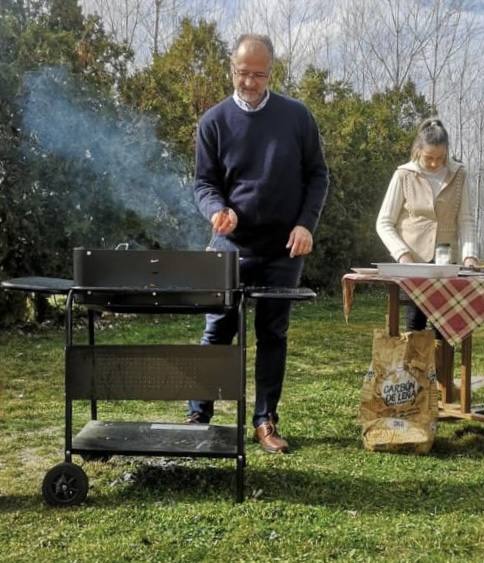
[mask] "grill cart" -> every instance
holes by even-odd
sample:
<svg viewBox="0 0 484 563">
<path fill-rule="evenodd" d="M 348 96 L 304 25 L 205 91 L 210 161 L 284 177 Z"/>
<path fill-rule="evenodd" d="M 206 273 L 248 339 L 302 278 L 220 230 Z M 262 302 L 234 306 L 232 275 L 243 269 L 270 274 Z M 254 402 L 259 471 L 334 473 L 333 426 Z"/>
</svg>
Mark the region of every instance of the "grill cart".
<svg viewBox="0 0 484 563">
<path fill-rule="evenodd" d="M 246 358 L 246 297 L 302 300 L 314 297 L 312 290 L 277 288 L 243 288 L 239 282 L 239 258 L 237 252 L 214 251 L 104 250 L 79 248 L 74 250 L 74 281 L 51 278 L 17 278 L 1 282 L 6 289 L 53 294 L 58 293 L 67 295 L 65 333 L 65 441 L 64 462 L 52 467 L 45 476 L 42 487 L 43 497 L 48 504 L 58 506 L 76 505 L 84 501 L 88 491 L 88 478 L 83 469 L 72 462 L 72 454 L 78 454 L 85 460 L 106 460 L 113 455 L 166 456 L 232 458 L 236 463 L 236 500 L 241 503 L 244 499 Z M 185 344 L 96 345 L 94 318 L 96 311 L 145 314 L 196 314 L 236 310 L 238 318 L 238 335 L 235 345 L 206 346 Z M 117 400 L 185 400 L 190 399 L 236 401 L 236 424 L 230 425 L 108 421 L 98 419 L 98 401 Z M 73 336 L 73 303 L 85 308 L 88 318 L 89 344 L 75 344 Z M 91 420 L 73 437 L 73 401 L 88 400 L 91 405 Z"/>
</svg>

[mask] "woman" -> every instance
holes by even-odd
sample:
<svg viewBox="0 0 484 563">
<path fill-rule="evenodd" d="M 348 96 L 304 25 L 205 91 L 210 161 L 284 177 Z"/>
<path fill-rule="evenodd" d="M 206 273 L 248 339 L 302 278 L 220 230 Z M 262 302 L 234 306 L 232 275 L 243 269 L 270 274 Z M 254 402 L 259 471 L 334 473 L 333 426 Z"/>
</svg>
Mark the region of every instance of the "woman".
<svg viewBox="0 0 484 563">
<path fill-rule="evenodd" d="M 448 155 L 449 147 L 448 134 L 441 121 L 435 117 L 422 122 L 418 129 L 411 151 L 411 161 L 398 167 L 391 180 L 379 213 L 376 226 L 378 234 L 394 259 L 401 263 L 434 261 L 436 248 L 440 244 L 450 244 L 451 262 L 461 261 L 465 267 L 478 267 L 474 220 L 470 211 L 468 187 L 466 171 L 462 164 L 450 159 Z M 427 319 L 423 313 L 412 303 L 407 308 L 407 330 L 421 330 L 425 328 Z"/>
</svg>

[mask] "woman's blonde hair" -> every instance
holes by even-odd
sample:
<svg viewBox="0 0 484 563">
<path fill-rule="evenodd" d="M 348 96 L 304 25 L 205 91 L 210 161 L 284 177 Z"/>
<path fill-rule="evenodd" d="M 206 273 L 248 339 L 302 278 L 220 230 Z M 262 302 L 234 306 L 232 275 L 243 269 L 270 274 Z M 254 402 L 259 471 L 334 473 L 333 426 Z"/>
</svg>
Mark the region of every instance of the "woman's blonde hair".
<svg viewBox="0 0 484 563">
<path fill-rule="evenodd" d="M 422 149 L 424 145 L 443 145 L 447 148 L 446 163 L 448 159 L 449 141 L 448 134 L 440 119 L 436 117 L 432 117 L 425 120 L 419 125 L 416 136 L 411 147 L 411 161 L 418 161 L 420 157 Z"/>
</svg>

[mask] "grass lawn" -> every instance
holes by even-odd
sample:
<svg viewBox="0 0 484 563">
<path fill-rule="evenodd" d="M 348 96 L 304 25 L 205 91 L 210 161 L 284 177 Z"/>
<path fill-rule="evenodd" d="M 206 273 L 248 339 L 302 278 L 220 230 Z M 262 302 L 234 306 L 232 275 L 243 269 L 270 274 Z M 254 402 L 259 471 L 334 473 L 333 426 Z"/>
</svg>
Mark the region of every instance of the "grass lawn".
<svg viewBox="0 0 484 563">
<path fill-rule="evenodd" d="M 0 337 L 0 561 L 93 562 L 158 561 L 251 561 L 484 561 L 484 425 L 465 421 L 440 422 L 433 450 L 426 456 L 369 453 L 362 448 L 357 418 L 361 381 L 369 363 L 373 328 L 382 327 L 385 312 L 382 295 L 357 292 L 349 326 L 344 323 L 340 298 L 326 298 L 295 306 L 290 334 L 290 351 L 283 399 L 280 406 L 280 429 L 292 446 L 289 456 L 267 455 L 247 440 L 246 502 L 234 504 L 235 462 L 228 460 L 113 457 L 108 463 L 86 462 L 74 457 L 88 475 L 91 489 L 84 505 L 66 509 L 46 507 L 39 488 L 46 470 L 63 460 L 64 403 L 63 398 L 63 330 L 50 327 L 4 332 Z M 193 316 L 104 319 L 98 333 L 98 342 L 198 342 L 203 319 Z M 182 422 L 186 408 L 181 402 L 101 402 L 99 418 Z M 473 373 L 484 374 L 484 341 L 481 330 L 474 337 Z M 252 328 L 249 332 L 248 418 L 250 422 L 253 395 L 252 372 L 254 342 Z M 214 422 L 234 423 L 233 404 L 220 402 Z M 80 428 L 90 417 L 87 403 L 75 403 L 75 425 Z M 477 391 L 473 401 L 484 402 L 484 393 Z M 81 326 L 77 331 L 78 338 L 86 332 Z"/>
</svg>

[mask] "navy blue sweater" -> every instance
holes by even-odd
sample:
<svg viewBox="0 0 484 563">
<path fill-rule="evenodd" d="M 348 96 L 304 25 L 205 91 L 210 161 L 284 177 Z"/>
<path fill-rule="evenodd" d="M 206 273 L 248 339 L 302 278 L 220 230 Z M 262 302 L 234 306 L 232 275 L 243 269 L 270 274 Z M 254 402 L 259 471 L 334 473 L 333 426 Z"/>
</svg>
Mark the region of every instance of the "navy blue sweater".
<svg viewBox="0 0 484 563">
<path fill-rule="evenodd" d="M 263 255 L 282 255 L 288 253 L 285 248 L 290 232 L 294 226 L 301 225 L 313 232 L 316 226 L 327 195 L 328 176 L 316 124 L 311 114 L 303 104 L 293 99 L 271 92 L 268 102 L 264 108 L 255 112 L 247 112 L 238 107 L 231 96 L 206 112 L 200 122 L 197 136 L 195 198 L 201 212 L 209 221 L 214 213 L 226 206 L 231 207 L 238 216 L 238 227 L 229 237 L 246 252 Z"/>
</svg>

